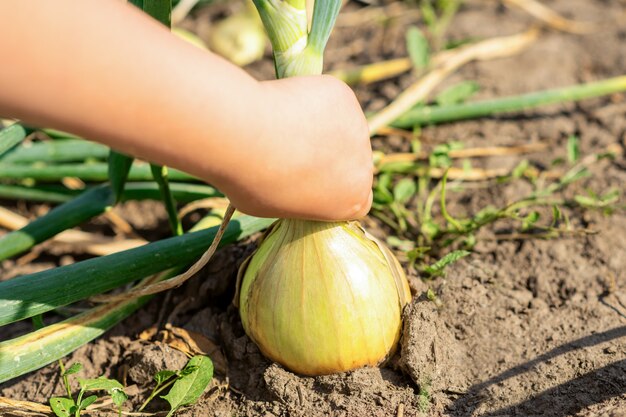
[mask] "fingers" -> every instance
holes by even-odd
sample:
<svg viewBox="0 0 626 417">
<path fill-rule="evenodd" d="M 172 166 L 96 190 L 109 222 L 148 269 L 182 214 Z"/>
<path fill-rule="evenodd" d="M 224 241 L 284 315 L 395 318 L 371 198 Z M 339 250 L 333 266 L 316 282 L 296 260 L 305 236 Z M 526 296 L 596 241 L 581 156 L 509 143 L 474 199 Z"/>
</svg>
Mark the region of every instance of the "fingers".
<svg viewBox="0 0 626 417">
<path fill-rule="evenodd" d="M 248 153 L 237 172 L 243 178 L 234 178 L 238 185 L 230 188 L 234 195 L 228 195 L 240 210 L 256 216 L 269 217 L 297 218 L 329 221 L 357 219 L 366 215 L 372 204 L 372 188 L 373 175 L 372 154 L 367 122 L 354 93 L 347 85 L 330 76 L 298 77 L 269 82 L 263 95 L 263 108 L 258 110 L 266 122 L 263 130 L 264 134 L 241 146 L 242 151 L 255 150 Z"/>
</svg>

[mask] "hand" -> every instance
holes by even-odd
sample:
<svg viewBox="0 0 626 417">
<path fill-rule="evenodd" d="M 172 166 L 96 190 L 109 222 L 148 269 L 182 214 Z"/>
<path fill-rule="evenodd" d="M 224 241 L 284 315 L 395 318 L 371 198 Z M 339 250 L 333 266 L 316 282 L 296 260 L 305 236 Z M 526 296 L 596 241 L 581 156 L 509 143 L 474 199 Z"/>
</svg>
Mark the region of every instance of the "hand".
<svg viewBox="0 0 626 417">
<path fill-rule="evenodd" d="M 239 210 L 256 216 L 299 218 L 330 221 L 354 219 L 366 215 L 371 206 L 373 170 L 371 147 L 366 119 L 352 90 L 342 82 L 330 76 L 297 77 L 260 83 L 259 102 L 259 113 L 250 117 L 262 127 L 257 136 L 241 146 L 240 166 L 233 170 L 222 188 Z"/>
</svg>

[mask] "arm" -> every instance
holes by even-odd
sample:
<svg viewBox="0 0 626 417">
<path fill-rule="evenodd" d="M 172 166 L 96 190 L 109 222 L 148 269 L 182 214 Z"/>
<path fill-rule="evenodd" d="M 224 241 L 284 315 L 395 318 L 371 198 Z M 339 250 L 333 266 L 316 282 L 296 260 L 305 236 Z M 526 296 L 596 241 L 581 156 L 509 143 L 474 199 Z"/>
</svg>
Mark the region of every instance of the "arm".
<svg viewBox="0 0 626 417">
<path fill-rule="evenodd" d="M 7 58 L 0 68 L 0 114 L 35 124 L 57 128 L 99 141 L 128 154 L 184 170 L 213 184 L 222 190 L 240 210 L 254 215 L 306 218 L 329 220 L 361 217 L 370 207 L 372 174 L 371 153 L 366 122 L 353 94 L 347 86 L 329 77 L 304 77 L 260 83 L 218 56 L 202 51 L 171 35 L 167 29 L 127 4 L 110 0 L 45 2 L 29 0 L 0 1 L 0 49 Z"/>
</svg>

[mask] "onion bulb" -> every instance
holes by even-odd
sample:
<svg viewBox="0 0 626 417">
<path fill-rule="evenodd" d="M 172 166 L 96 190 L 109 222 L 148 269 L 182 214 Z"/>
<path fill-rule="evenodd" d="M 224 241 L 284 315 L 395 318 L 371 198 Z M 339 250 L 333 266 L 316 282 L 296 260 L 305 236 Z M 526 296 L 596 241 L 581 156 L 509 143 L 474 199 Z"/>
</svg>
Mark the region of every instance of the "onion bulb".
<svg viewBox="0 0 626 417">
<path fill-rule="evenodd" d="M 295 372 L 306 375 L 320 375 L 346 371 L 369 365 L 375 366 L 385 361 L 394 351 L 400 336 L 402 310 L 411 298 L 408 283 L 399 263 L 386 247 L 362 228 L 358 222 L 345 222 L 331 223 L 282 219 L 272 225 L 256 251 L 242 266 L 239 272 L 239 293 L 237 297 L 243 326 L 247 334 L 268 358 Z"/>
<path fill-rule="evenodd" d="M 260 19 L 254 10 L 253 2 L 247 2 L 249 5 L 246 9 L 230 16 L 216 24 L 211 32 L 209 39 L 209 46 L 212 51 L 224 57 L 235 64 L 241 66 L 245 66 L 262 58 L 265 51 L 266 41 L 266 36 Z"/>
</svg>

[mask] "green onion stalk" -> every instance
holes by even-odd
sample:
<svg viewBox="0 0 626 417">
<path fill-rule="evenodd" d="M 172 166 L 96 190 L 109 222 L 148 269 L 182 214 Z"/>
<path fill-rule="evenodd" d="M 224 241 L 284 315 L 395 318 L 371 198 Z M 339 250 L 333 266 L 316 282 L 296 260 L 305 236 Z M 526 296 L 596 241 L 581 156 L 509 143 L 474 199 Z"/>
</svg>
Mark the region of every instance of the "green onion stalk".
<svg viewBox="0 0 626 417">
<path fill-rule="evenodd" d="M 378 366 L 392 355 L 400 338 L 402 309 L 410 299 L 410 291 L 403 270 L 388 248 L 364 230 L 358 222 L 326 222 L 280 219 L 270 227 L 255 253 L 244 264 L 239 271 L 238 292 L 235 298 L 246 333 L 267 357 L 295 372 L 307 375 L 319 375 L 346 371 L 364 366 Z M 316 0 L 309 31 L 305 0 L 254 0 L 273 47 L 277 78 L 321 74 L 324 50 L 341 5 L 341 0 Z"/>
</svg>

